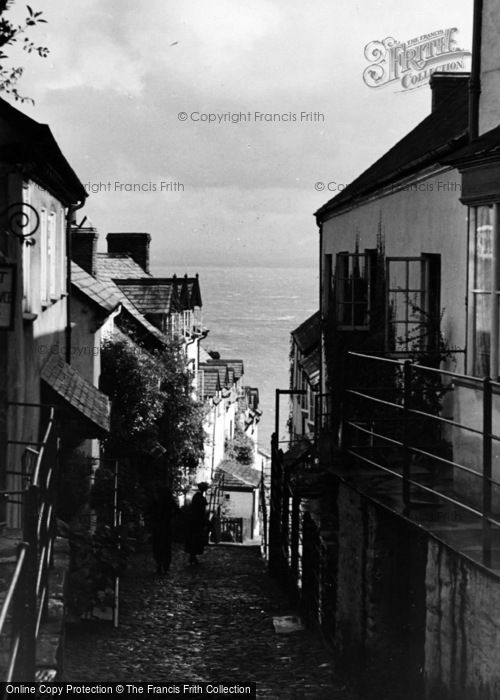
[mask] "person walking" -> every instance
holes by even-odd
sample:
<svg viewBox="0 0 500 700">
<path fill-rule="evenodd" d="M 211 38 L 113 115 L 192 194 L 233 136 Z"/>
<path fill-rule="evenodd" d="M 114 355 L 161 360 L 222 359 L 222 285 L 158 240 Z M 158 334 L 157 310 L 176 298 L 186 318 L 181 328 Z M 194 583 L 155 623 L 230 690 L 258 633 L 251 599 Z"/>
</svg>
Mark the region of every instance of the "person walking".
<svg viewBox="0 0 500 700">
<path fill-rule="evenodd" d="M 168 573 L 171 561 L 172 551 L 172 517 L 175 505 L 172 493 L 167 486 L 163 486 L 158 489 L 151 505 L 149 519 L 150 525 L 153 557 L 157 565 L 156 573 L 160 574 L 164 574 Z"/>
<path fill-rule="evenodd" d="M 189 564 L 198 564 L 197 555 L 203 554 L 205 545 L 208 544 L 209 523 L 207 513 L 207 501 L 204 494 L 209 488 L 209 484 L 205 482 L 198 483 L 198 490 L 193 497 L 189 508 L 188 515 L 187 530 L 185 546 L 186 553 L 189 554 Z"/>
</svg>

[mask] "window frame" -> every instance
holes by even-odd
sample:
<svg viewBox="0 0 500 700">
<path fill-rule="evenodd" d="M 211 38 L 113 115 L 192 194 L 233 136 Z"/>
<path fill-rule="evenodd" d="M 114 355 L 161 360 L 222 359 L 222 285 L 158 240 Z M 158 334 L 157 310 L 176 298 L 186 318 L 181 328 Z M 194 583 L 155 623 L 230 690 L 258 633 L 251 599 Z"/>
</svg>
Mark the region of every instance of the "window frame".
<svg viewBox="0 0 500 700">
<path fill-rule="evenodd" d="M 485 203 L 470 207 L 473 211 L 470 246 L 469 287 L 469 323 L 470 355 L 468 361 L 469 372 L 473 376 L 482 378 L 489 376 L 496 380 L 499 374 L 498 367 L 495 372 L 494 364 L 498 364 L 498 353 L 492 353 L 492 342 L 493 316 L 498 307 L 500 294 L 500 282 L 498 278 L 499 254 L 499 244 L 494 240 L 495 234 L 495 207 L 495 203 Z M 478 317 L 477 302 L 480 297 L 489 299 L 490 301 L 485 315 L 488 321 L 487 329 L 483 332 L 487 338 L 487 352 L 480 350 L 480 339 L 478 335 Z M 485 264 L 486 276 L 482 287 L 478 282 L 479 238 L 481 229 L 489 228 L 490 240 L 483 253 L 482 259 L 491 261 Z M 479 226 L 479 209 L 489 210 L 489 223 Z"/>
<path fill-rule="evenodd" d="M 386 256 L 385 260 L 386 280 L 386 292 L 385 309 L 386 313 L 385 330 L 385 341 L 386 353 L 399 356 L 406 356 L 416 351 L 431 352 L 437 348 L 439 342 L 441 275 L 441 254 L 435 254 L 423 253 L 419 256 Z M 433 321 L 435 326 L 434 331 L 420 336 L 426 343 L 418 344 L 418 337 L 411 338 L 409 327 L 425 323 L 425 317 Z M 405 286 L 391 287 L 391 263 L 405 263 Z M 392 301 L 391 296 L 396 294 L 404 296 L 404 318 L 390 318 Z M 391 327 L 397 328 L 402 325 L 406 326 L 404 348 L 398 348 L 397 336 L 392 337 Z M 418 275 L 419 281 L 419 287 L 411 287 L 410 263 L 418 263 L 419 267 Z M 419 295 L 415 303 L 421 311 L 418 318 L 410 319 L 411 295 Z"/>
<path fill-rule="evenodd" d="M 369 251 L 350 253 L 345 250 L 336 254 L 335 277 L 334 285 L 335 293 L 335 324 L 337 329 L 343 331 L 368 331 L 370 327 L 371 316 L 372 278 L 372 256 Z M 350 272 L 350 259 L 363 260 L 363 274 L 356 278 Z M 357 301 L 354 280 L 366 282 L 365 300 Z M 347 323 L 340 320 L 343 316 L 340 312 L 340 307 L 347 307 L 351 309 L 350 317 L 353 322 Z M 365 307 L 364 313 L 365 323 L 356 323 L 356 307 Z M 345 301 L 346 286 L 341 283 L 351 283 L 351 296 L 349 300 Z M 340 274 L 344 267 L 344 276 Z"/>
</svg>

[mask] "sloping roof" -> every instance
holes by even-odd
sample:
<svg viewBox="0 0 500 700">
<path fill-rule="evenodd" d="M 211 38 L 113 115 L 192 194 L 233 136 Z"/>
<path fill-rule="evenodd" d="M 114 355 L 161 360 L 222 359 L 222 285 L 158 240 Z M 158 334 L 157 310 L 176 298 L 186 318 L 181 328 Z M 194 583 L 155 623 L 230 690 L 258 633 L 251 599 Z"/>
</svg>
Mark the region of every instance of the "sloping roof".
<svg viewBox="0 0 500 700">
<path fill-rule="evenodd" d="M 7 127 L 0 129 L 0 159 L 5 162 L 21 163 L 25 164 L 27 176 L 32 178 L 55 193 L 66 204 L 75 203 L 81 200 L 85 200 L 88 195 L 83 185 L 61 151 L 48 125 L 40 124 L 17 109 L 4 100 L 0 98 L 0 119 L 6 123 Z"/>
<path fill-rule="evenodd" d="M 99 280 L 110 285 L 121 303 L 124 310 L 151 335 L 162 344 L 165 345 L 169 342 L 165 335 L 149 321 L 145 317 L 123 291 L 117 283 L 117 280 L 130 278 L 132 276 L 136 278 L 152 278 L 131 257 L 125 254 L 118 254 L 98 253 L 96 257 L 96 275 Z"/>
<path fill-rule="evenodd" d="M 110 405 L 109 398 L 81 375 L 58 354 L 51 354 L 41 370 L 41 378 L 65 401 L 96 426 L 100 431 L 109 432 L 109 425 Z"/>
<path fill-rule="evenodd" d="M 232 369 L 234 372 L 234 376 L 235 380 L 239 380 L 244 373 L 244 365 L 243 360 L 239 359 L 225 359 L 227 358 L 214 359 L 210 358 L 206 363 L 219 366 L 225 366 Z"/>
<path fill-rule="evenodd" d="M 462 84 L 450 93 L 450 97 L 440 105 L 425 119 L 341 192 L 317 210 L 316 215 L 319 222 L 327 214 L 354 202 L 386 186 L 427 166 L 440 163 L 443 158 L 466 143 L 468 131 L 468 81 L 464 80 Z"/>
<path fill-rule="evenodd" d="M 302 367 L 309 380 L 310 383 L 313 387 L 319 383 L 320 369 L 320 349 L 318 344 L 302 361 Z"/>
<path fill-rule="evenodd" d="M 201 306 L 201 297 L 198 277 L 192 278 L 179 278 L 175 275 L 170 278 L 148 277 L 130 278 L 116 277 L 112 278 L 142 313 L 168 313 L 186 310 L 192 310 L 197 306 Z"/>
<path fill-rule="evenodd" d="M 291 334 L 302 353 L 307 353 L 320 342 L 320 313 L 317 311 L 296 328 Z"/>
<path fill-rule="evenodd" d="M 96 260 L 96 274 L 98 278 L 110 280 L 117 279 L 144 278 L 149 278 L 152 276 L 144 270 L 131 256 L 121 253 L 97 253 Z"/>
<path fill-rule="evenodd" d="M 202 302 L 198 274 L 194 277 L 188 277 L 186 273 L 183 278 L 179 278 L 175 275 L 173 279 L 178 287 L 180 284 L 179 298 L 183 309 L 188 309 L 196 307 L 194 306 L 202 307 Z"/>
<path fill-rule="evenodd" d="M 108 314 L 115 310 L 120 303 L 120 301 L 114 290 L 113 285 L 106 283 L 102 283 L 80 267 L 75 262 L 71 262 L 71 283 L 80 293 L 84 295 L 101 309 Z"/>
<path fill-rule="evenodd" d="M 225 461 L 219 465 L 218 472 L 223 472 L 223 490 L 231 490 L 232 488 L 241 489 L 252 489 L 259 486 L 261 479 L 261 473 L 252 467 L 231 461 Z"/>
<path fill-rule="evenodd" d="M 222 388 L 229 386 L 229 377 L 227 367 L 224 363 L 218 363 L 208 362 L 206 363 L 199 363 L 199 369 L 204 370 L 209 370 L 218 372 L 221 389 Z"/>
<path fill-rule="evenodd" d="M 168 314 L 177 309 L 175 303 L 175 298 L 173 286 L 170 282 L 153 278 L 143 278 L 143 280 L 125 279 L 127 280 L 117 279 L 114 280 L 121 290 L 141 313 L 146 314 L 163 313 Z M 148 284 L 140 284 L 144 282 Z"/>
<path fill-rule="evenodd" d="M 218 370 L 213 370 L 200 368 L 198 375 L 198 392 L 205 398 L 211 398 L 215 396 L 217 392 L 221 390 L 221 385 Z"/>
</svg>

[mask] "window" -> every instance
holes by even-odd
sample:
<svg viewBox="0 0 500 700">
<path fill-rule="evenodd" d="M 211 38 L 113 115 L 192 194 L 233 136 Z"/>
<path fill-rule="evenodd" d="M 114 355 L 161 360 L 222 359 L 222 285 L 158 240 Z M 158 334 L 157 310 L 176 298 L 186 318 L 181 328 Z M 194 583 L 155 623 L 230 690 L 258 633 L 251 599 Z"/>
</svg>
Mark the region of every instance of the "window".
<svg viewBox="0 0 500 700">
<path fill-rule="evenodd" d="M 476 223 L 474 235 L 474 254 L 471 285 L 472 305 L 472 375 L 484 377 L 490 375 L 490 360 L 492 317 L 492 274 L 493 252 L 493 207 L 487 206 L 476 207 Z M 498 286 L 495 293 L 498 294 Z"/>
<path fill-rule="evenodd" d="M 56 216 L 55 212 L 50 212 L 48 216 L 47 237 L 47 268 L 48 278 L 47 282 L 48 288 L 48 297 L 54 301 L 56 297 L 56 269 L 57 265 L 56 236 Z"/>
<path fill-rule="evenodd" d="M 46 209 L 41 209 L 40 214 L 40 279 L 41 301 L 45 306 L 48 302 L 48 282 L 47 255 L 48 221 Z"/>
<path fill-rule="evenodd" d="M 58 254 L 57 247 L 57 220 L 55 211 L 48 212 L 43 208 L 40 213 L 40 274 L 41 296 L 42 305 L 48 305 L 51 300 L 55 300 L 57 296 L 57 289 L 59 281 L 57 277 Z"/>
<path fill-rule="evenodd" d="M 336 316 L 337 328 L 345 330 L 368 330 L 369 326 L 370 306 L 370 297 L 371 293 L 370 284 L 370 256 L 366 254 L 354 253 L 338 253 L 336 263 L 335 287 L 336 305 Z"/>
<path fill-rule="evenodd" d="M 386 331 L 386 346 L 389 351 L 407 353 L 412 351 L 425 349 L 431 351 L 438 346 L 439 338 L 440 308 L 440 255 L 426 254 L 419 257 L 387 257 L 386 263 L 387 298 L 386 309 L 387 316 Z"/>
</svg>

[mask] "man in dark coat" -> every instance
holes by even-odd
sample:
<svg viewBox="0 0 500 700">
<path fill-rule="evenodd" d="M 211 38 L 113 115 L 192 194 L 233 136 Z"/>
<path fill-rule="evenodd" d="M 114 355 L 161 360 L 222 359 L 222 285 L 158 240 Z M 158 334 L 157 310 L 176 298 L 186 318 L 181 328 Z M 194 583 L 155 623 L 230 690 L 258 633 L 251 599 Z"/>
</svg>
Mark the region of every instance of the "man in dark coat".
<svg viewBox="0 0 500 700">
<path fill-rule="evenodd" d="M 210 485 L 205 482 L 198 483 L 198 492 L 194 495 L 189 508 L 187 526 L 187 533 L 185 547 L 185 551 L 190 555 L 189 560 L 190 564 L 198 564 L 197 555 L 204 553 L 204 548 L 208 541 L 209 523 L 207 513 L 207 501 L 204 494 L 208 489 Z"/>
</svg>

